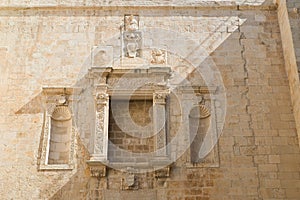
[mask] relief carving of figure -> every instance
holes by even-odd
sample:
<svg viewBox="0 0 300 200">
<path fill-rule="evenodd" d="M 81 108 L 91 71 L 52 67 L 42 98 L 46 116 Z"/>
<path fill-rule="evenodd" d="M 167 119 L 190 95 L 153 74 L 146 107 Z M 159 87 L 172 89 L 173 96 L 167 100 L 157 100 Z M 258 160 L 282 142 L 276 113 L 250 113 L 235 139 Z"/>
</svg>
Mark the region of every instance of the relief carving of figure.
<svg viewBox="0 0 300 200">
<path fill-rule="evenodd" d="M 127 31 L 137 31 L 139 28 L 137 18 L 136 20 L 135 16 L 131 15 L 130 16 L 126 16 L 125 19 L 125 26 Z"/>
</svg>

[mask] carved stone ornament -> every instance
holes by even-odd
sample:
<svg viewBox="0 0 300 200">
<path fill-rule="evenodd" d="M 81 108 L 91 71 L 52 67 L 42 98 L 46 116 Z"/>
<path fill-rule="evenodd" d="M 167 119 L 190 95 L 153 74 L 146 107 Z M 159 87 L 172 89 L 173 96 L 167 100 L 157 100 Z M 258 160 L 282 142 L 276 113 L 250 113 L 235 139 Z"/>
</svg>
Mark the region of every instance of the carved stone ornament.
<svg viewBox="0 0 300 200">
<path fill-rule="evenodd" d="M 159 169 L 155 171 L 155 177 L 158 178 L 166 178 L 170 176 L 170 167 L 166 167 Z"/>
<path fill-rule="evenodd" d="M 96 117 L 96 127 L 95 142 L 94 149 L 95 153 L 98 153 L 103 154 L 104 152 L 103 148 L 104 136 L 104 106 L 103 109 L 98 110 Z"/>
<path fill-rule="evenodd" d="M 135 15 L 125 15 L 125 30 L 128 31 L 135 31 L 139 29 L 139 16 Z"/>
<path fill-rule="evenodd" d="M 168 94 L 168 91 L 164 91 L 160 92 L 155 92 L 153 95 L 153 99 L 154 103 L 159 104 L 165 104 L 166 99 Z"/>
<path fill-rule="evenodd" d="M 98 177 L 96 178 L 105 177 L 106 175 L 106 166 L 102 165 L 90 165 L 90 170 L 92 178 L 93 177 Z"/>
<path fill-rule="evenodd" d="M 152 49 L 151 56 L 152 58 L 151 63 L 154 64 L 165 64 L 166 62 L 166 52 L 162 50 L 158 49 L 154 49 L 153 51 Z"/>
<path fill-rule="evenodd" d="M 127 190 L 135 190 L 139 189 L 136 175 L 132 173 L 127 173 L 129 174 L 126 174 L 125 178 L 122 179 L 122 189 Z"/>
<path fill-rule="evenodd" d="M 100 103 L 105 103 L 108 99 L 109 95 L 108 94 L 103 92 L 104 93 L 97 93 L 96 97 L 97 103 L 97 104 Z"/>
<path fill-rule="evenodd" d="M 194 118 L 204 119 L 210 116 L 211 114 L 209 109 L 204 105 L 200 105 L 192 109 L 189 117 Z"/>
<path fill-rule="evenodd" d="M 123 39 L 124 37 L 124 44 L 126 48 L 126 56 L 130 58 L 140 57 L 139 56 L 139 50 L 141 49 L 141 45 L 142 33 L 138 31 L 132 31 L 130 32 L 124 32 Z"/>
<path fill-rule="evenodd" d="M 96 101 L 97 111 L 100 112 L 101 112 L 102 108 L 102 107 L 106 105 L 109 99 L 109 95 L 108 94 L 103 92 L 104 93 L 97 93 L 96 96 Z"/>
</svg>

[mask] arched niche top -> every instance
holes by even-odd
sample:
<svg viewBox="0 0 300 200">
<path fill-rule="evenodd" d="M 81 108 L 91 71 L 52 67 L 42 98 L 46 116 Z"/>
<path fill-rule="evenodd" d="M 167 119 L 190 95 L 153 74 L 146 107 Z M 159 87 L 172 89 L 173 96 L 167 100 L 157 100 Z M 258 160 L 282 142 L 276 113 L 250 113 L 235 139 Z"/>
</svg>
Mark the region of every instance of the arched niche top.
<svg viewBox="0 0 300 200">
<path fill-rule="evenodd" d="M 191 118 L 200 119 L 204 119 L 210 116 L 211 114 L 209 109 L 204 105 L 199 105 L 194 107 L 193 107 L 190 112 L 189 117 Z"/>
<path fill-rule="evenodd" d="M 72 115 L 69 108 L 66 106 L 57 106 L 54 110 L 51 116 L 52 119 L 58 121 L 66 121 L 71 119 L 72 117 Z"/>
</svg>

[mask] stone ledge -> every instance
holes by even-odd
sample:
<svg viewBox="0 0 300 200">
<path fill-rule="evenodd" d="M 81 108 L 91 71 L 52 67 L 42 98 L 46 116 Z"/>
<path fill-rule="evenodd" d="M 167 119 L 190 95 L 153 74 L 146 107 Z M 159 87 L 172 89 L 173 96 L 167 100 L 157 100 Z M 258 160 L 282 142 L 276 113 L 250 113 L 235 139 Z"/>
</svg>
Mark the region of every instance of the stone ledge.
<svg viewBox="0 0 300 200">
<path fill-rule="evenodd" d="M 100 10 L 125 9 L 164 9 L 180 9 L 184 8 L 191 9 L 220 9 L 241 10 L 256 9 L 269 10 L 273 10 L 277 7 L 273 0 L 255 0 L 252 2 L 247 2 L 244 0 L 204 0 L 192 1 L 194 0 L 182 1 L 174 0 L 167 2 L 157 0 L 145 1 L 137 1 L 133 0 L 129 1 L 119 1 L 115 0 L 109 3 L 100 1 L 98 2 L 83 2 L 71 3 L 65 2 L 57 3 L 56 1 L 52 0 L 52 2 L 42 3 L 21 3 L 6 3 L 4 2 L 0 3 L 0 10 L 49 10 L 53 9 L 58 10 L 82 9 L 89 10 L 89 9 L 93 10 L 102 9 Z"/>
</svg>

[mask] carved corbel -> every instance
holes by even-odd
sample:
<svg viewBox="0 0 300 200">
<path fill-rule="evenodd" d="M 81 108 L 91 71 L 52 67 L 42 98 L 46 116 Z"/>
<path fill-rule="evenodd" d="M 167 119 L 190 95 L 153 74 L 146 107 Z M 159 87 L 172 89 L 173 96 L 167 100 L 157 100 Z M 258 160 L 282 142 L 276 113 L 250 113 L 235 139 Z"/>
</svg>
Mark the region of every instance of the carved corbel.
<svg viewBox="0 0 300 200">
<path fill-rule="evenodd" d="M 89 167 L 90 169 L 91 177 L 102 178 L 100 177 L 105 177 L 106 175 L 106 166 L 104 165 L 90 165 Z"/>
<path fill-rule="evenodd" d="M 166 178 L 170 176 L 170 167 L 168 166 L 163 168 L 162 168 L 155 171 L 155 177 L 158 178 Z"/>
</svg>

